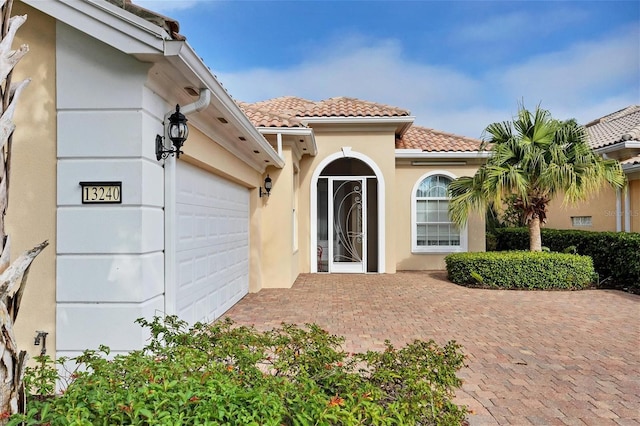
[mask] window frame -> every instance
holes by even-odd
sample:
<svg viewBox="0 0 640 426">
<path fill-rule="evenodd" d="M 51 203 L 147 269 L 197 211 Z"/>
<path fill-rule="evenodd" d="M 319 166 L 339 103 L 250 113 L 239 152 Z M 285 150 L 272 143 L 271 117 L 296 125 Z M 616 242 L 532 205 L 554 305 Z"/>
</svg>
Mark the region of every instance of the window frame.
<svg viewBox="0 0 640 426">
<path fill-rule="evenodd" d="M 425 179 L 434 176 L 442 176 L 452 180 L 456 180 L 457 176 L 450 172 L 445 170 L 433 170 L 422 175 L 416 182 L 413 187 L 411 194 L 411 241 L 412 253 L 419 254 L 453 253 L 456 252 L 466 252 L 468 247 L 468 230 L 466 225 L 460 229 L 460 245 L 436 246 L 419 246 L 417 243 L 417 203 L 418 199 L 417 194 L 417 190 Z M 426 198 L 420 197 L 421 200 Z M 433 197 L 435 199 L 441 197 Z"/>
<path fill-rule="evenodd" d="M 593 225 L 593 217 L 591 216 L 571 216 L 571 219 L 572 227 L 579 228 L 592 227 Z"/>
</svg>

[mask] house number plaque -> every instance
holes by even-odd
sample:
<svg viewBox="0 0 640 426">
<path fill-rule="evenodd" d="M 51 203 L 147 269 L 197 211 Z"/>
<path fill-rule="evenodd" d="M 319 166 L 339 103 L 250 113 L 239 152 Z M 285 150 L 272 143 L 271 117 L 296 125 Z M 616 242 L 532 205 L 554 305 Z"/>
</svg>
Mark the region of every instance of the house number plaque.
<svg viewBox="0 0 640 426">
<path fill-rule="evenodd" d="M 79 183 L 82 188 L 82 204 L 122 204 L 122 182 L 115 182 L 81 182 Z"/>
</svg>

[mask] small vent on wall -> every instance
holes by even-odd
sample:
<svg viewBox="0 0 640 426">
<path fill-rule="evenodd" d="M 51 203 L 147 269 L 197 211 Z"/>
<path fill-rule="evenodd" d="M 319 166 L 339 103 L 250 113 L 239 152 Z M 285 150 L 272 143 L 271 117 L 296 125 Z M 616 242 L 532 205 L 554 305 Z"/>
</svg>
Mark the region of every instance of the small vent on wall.
<svg viewBox="0 0 640 426">
<path fill-rule="evenodd" d="M 466 165 L 466 161 L 412 161 L 411 165 L 416 166 L 449 166 L 462 165 Z"/>
</svg>

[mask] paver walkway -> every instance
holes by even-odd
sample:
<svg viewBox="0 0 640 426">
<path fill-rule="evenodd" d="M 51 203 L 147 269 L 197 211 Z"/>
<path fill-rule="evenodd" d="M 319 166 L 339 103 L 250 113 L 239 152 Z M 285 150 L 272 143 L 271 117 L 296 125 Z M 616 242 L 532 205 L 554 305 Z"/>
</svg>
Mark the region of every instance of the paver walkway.
<svg viewBox="0 0 640 426">
<path fill-rule="evenodd" d="M 401 272 L 391 275 L 350 275 L 302 274 L 291 289 L 265 289 L 255 294 L 250 294 L 225 314 L 241 324 L 253 325 L 262 330 L 276 327 L 282 322 L 303 324 L 313 322 L 329 331 L 346 337 L 345 350 L 354 352 L 382 349 L 385 338 L 399 346 L 415 339 L 433 339 L 441 345 L 453 339 L 463 346 L 468 366 L 458 373 L 464 383 L 456 398 L 457 403 L 466 405 L 474 412 L 469 417 L 470 425 L 640 425 L 640 296 L 615 291 L 593 290 L 574 292 L 533 292 L 469 289 L 449 283 L 442 272 Z"/>
</svg>

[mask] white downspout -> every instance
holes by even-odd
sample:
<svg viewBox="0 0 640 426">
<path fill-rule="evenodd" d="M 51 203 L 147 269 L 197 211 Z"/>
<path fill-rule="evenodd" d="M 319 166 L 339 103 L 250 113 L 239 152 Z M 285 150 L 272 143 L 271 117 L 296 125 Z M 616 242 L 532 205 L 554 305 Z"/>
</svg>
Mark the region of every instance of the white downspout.
<svg viewBox="0 0 640 426">
<path fill-rule="evenodd" d="M 176 159 L 173 155 L 165 159 L 164 168 L 164 247 L 165 253 L 164 258 L 165 280 L 164 284 L 165 296 L 165 315 L 172 315 L 177 313 L 176 304 L 176 265 L 177 247 L 175 235 L 176 211 Z M 193 103 L 185 105 L 180 108 L 180 112 L 185 115 L 201 111 L 207 107 L 210 103 L 211 97 L 211 93 L 209 89 L 201 89 L 199 99 Z M 172 110 L 165 114 L 163 123 L 164 131 L 164 141 L 169 140 L 168 135 L 168 120 L 170 115 L 175 112 Z"/>
<path fill-rule="evenodd" d="M 631 232 L 631 215 L 630 196 L 630 192 L 628 188 L 629 187 L 625 188 L 625 232 Z"/>
<path fill-rule="evenodd" d="M 277 133 L 277 152 L 280 157 L 283 158 L 282 150 L 283 144 L 282 133 L 278 132 L 280 133 Z"/>
<path fill-rule="evenodd" d="M 621 233 L 622 229 L 622 211 L 621 198 L 621 194 L 620 189 L 616 190 L 616 231 Z"/>
</svg>

